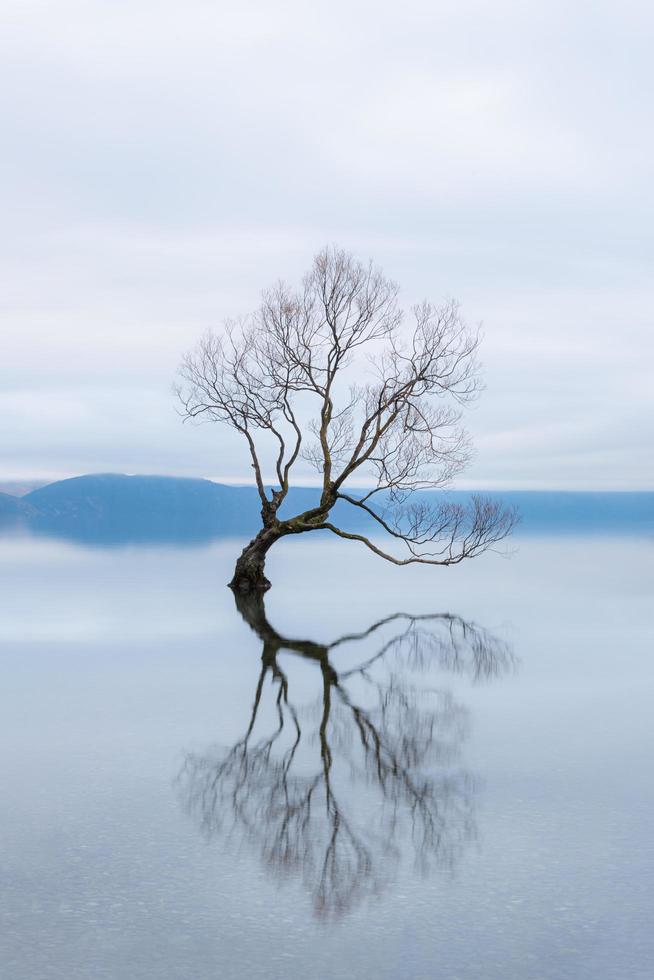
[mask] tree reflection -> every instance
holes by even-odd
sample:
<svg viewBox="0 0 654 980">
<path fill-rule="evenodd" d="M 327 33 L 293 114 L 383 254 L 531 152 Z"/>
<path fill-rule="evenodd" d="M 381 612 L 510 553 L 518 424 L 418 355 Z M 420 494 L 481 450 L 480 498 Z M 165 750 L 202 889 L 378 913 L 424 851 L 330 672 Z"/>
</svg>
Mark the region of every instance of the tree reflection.
<svg viewBox="0 0 654 980">
<path fill-rule="evenodd" d="M 450 614 L 412 616 L 400 612 L 373 624 L 369 629 L 325 644 L 282 636 L 268 622 L 261 594 L 236 595 L 238 610 L 263 643 L 261 667 L 245 733 L 231 748 L 187 755 L 177 783 L 186 808 L 199 822 L 206 835 L 233 835 L 254 845 L 274 874 L 302 877 L 318 916 L 333 917 L 346 912 L 358 901 L 381 890 L 395 872 L 402 857 L 410 849 L 419 870 L 452 869 L 467 841 L 474 837 L 474 777 L 456 765 L 467 727 L 467 711 L 445 690 L 411 681 L 416 674 L 444 670 L 465 674 L 476 681 L 498 676 L 510 668 L 514 659 L 507 644 L 483 628 Z M 289 670 L 279 662 L 281 654 L 296 654 L 319 671 L 319 698 L 304 707 L 291 697 Z M 337 671 L 333 662 L 338 649 L 375 642 L 375 649 L 353 666 Z"/>
</svg>

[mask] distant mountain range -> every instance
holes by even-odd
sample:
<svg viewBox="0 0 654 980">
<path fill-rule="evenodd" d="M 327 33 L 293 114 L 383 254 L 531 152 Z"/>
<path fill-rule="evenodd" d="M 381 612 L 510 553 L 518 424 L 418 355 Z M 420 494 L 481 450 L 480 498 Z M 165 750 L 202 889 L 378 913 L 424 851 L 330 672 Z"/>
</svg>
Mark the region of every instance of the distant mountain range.
<svg viewBox="0 0 654 980">
<path fill-rule="evenodd" d="M 14 496 L 20 497 L 37 488 L 44 486 L 47 481 L 41 480 L 39 481 L 0 481 L 0 494 L 5 493 Z"/>
<path fill-rule="evenodd" d="M 0 529 L 13 532 L 19 530 L 71 539 L 92 544 L 160 543 L 202 543 L 218 537 L 251 535 L 257 531 L 260 503 L 255 487 L 225 485 L 206 480 L 172 477 L 99 474 L 76 477 L 43 486 L 20 497 L 0 492 Z M 522 518 L 517 534 L 591 533 L 654 534 L 654 492 L 569 492 L 507 491 L 487 494 L 519 508 Z M 332 516 L 349 530 L 371 530 L 371 520 L 361 511 L 340 503 Z M 317 502 L 318 490 L 314 488 L 295 488 L 290 493 L 283 512 L 294 513 Z M 450 499 L 462 500 L 470 495 L 461 491 L 449 493 Z"/>
</svg>

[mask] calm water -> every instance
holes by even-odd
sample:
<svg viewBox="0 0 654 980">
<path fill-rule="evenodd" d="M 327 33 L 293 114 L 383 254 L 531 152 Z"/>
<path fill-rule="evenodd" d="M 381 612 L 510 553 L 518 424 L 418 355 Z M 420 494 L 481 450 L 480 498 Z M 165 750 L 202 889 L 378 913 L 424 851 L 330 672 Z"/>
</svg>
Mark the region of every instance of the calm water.
<svg viewBox="0 0 654 980">
<path fill-rule="evenodd" d="M 174 980 L 181 978 L 459 978 L 463 980 L 648 980 L 654 974 L 654 837 L 652 601 L 654 542 L 635 538 L 523 539 L 512 559 L 490 556 L 450 570 L 396 569 L 340 542 L 285 541 L 269 563 L 275 587 L 262 607 L 237 610 L 226 583 L 238 542 L 204 548 L 89 550 L 51 541 L 0 540 L 1 753 L 0 862 L 0 976 L 18 980 Z"/>
</svg>

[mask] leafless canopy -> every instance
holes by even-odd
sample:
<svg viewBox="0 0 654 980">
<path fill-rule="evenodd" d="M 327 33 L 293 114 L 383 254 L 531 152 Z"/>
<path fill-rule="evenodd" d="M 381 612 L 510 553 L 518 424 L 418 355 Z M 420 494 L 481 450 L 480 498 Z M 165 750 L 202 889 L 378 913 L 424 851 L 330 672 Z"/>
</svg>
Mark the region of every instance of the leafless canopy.
<svg viewBox="0 0 654 980">
<path fill-rule="evenodd" d="M 489 499 L 473 498 L 466 506 L 415 492 L 447 487 L 471 458 L 469 438 L 460 423 L 462 410 L 481 391 L 477 357 L 479 333 L 466 325 L 455 302 L 415 305 L 407 316 L 398 306 L 398 287 L 371 264 L 361 264 L 345 251 L 328 248 L 319 253 L 297 291 L 281 283 L 264 293 L 259 309 L 244 321 L 228 322 L 219 334 L 208 333 L 183 361 L 178 392 L 186 418 L 223 422 L 238 431 L 246 441 L 262 506 L 263 536 L 256 539 L 259 556 L 282 535 L 320 529 L 360 542 L 380 556 L 395 563 L 451 564 L 476 555 L 507 536 L 515 522 L 515 514 Z M 320 503 L 290 520 L 279 520 L 277 512 L 289 491 L 292 470 L 300 458 L 310 463 L 321 476 Z M 399 555 L 379 544 L 376 535 L 346 532 L 327 518 L 338 500 L 365 513 L 369 526 L 392 539 L 405 550 Z M 270 458 L 277 485 L 267 493 L 263 465 Z M 347 491 L 353 482 L 368 488 L 361 492 Z"/>
</svg>

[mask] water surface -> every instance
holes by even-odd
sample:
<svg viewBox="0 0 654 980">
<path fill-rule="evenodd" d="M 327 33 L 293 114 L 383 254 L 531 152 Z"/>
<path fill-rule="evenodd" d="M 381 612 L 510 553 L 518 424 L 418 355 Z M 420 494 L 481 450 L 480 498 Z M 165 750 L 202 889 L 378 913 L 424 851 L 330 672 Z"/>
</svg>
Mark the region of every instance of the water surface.
<svg viewBox="0 0 654 980">
<path fill-rule="evenodd" d="M 3 803 L 0 809 L 0 974 L 16 980 L 171 980 L 175 978 L 488 978 L 492 980 L 638 980 L 652 975 L 654 948 L 649 919 L 654 895 L 652 740 L 652 542 L 643 538 L 524 538 L 510 560 L 493 555 L 452 569 L 396 569 L 338 541 L 283 541 L 269 563 L 274 586 L 262 608 L 237 608 L 226 584 L 240 543 L 228 540 L 207 547 L 90 549 L 36 538 L 1 539 L 0 633 Z"/>
</svg>

